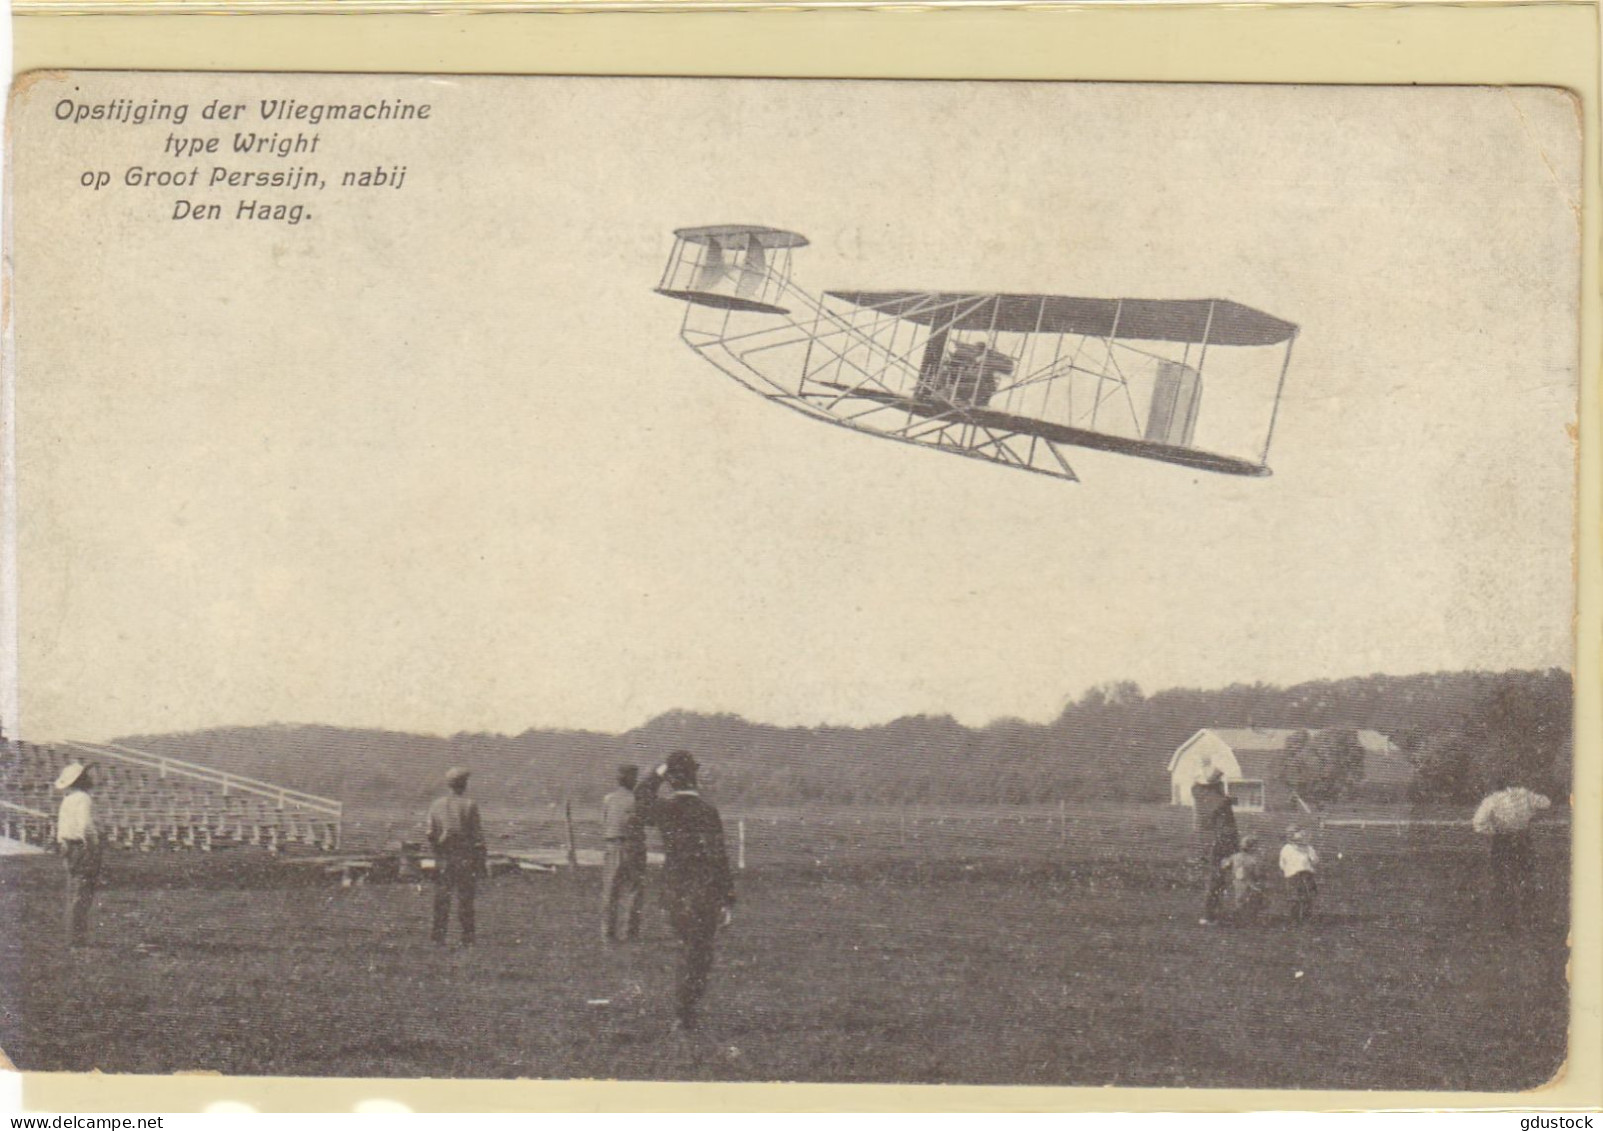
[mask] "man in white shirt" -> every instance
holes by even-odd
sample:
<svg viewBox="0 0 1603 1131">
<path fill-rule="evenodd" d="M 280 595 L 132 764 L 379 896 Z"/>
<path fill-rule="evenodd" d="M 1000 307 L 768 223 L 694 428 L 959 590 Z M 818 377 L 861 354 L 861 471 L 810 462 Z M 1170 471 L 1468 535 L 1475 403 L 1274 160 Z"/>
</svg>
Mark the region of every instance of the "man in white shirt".
<svg viewBox="0 0 1603 1131">
<path fill-rule="evenodd" d="M 1319 860 L 1318 852 L 1309 841 L 1307 831 L 1294 824 L 1286 830 L 1287 840 L 1280 853 L 1280 866 L 1286 881 L 1291 923 L 1301 925 L 1310 921 L 1317 888 L 1315 873 Z"/>
<path fill-rule="evenodd" d="M 69 945 L 76 948 L 87 945 L 89 911 L 99 879 L 102 854 L 101 838 L 93 819 L 93 809 L 90 791 L 94 785 L 89 768 L 76 762 L 65 767 L 56 780 L 55 787 L 66 792 L 58 812 L 57 838 L 68 872 L 66 916 Z"/>
<path fill-rule="evenodd" d="M 431 936 L 434 944 L 442 946 L 446 943 L 452 899 L 456 900 L 462 945 L 471 948 L 476 942 L 476 881 L 487 874 L 486 846 L 479 809 L 474 801 L 464 795 L 471 773 L 464 767 L 453 767 L 445 775 L 448 792 L 433 802 L 427 816 L 427 839 L 435 858 L 435 887 Z"/>
<path fill-rule="evenodd" d="M 603 797 L 603 828 L 605 847 L 602 878 L 603 938 L 608 942 L 631 940 L 637 936 L 640 927 L 647 854 L 645 829 L 640 819 L 635 795 L 639 773 L 635 765 L 623 765 L 618 768 L 617 779 L 618 787 Z"/>
<path fill-rule="evenodd" d="M 1535 813 L 1550 808 L 1551 802 L 1547 797 L 1511 782 L 1500 782 L 1498 790 L 1482 800 L 1472 819 L 1472 828 L 1476 833 L 1490 838 L 1490 882 L 1493 907 L 1505 928 L 1515 929 L 1530 900 L 1535 870 L 1534 849 L 1530 826 Z"/>
</svg>

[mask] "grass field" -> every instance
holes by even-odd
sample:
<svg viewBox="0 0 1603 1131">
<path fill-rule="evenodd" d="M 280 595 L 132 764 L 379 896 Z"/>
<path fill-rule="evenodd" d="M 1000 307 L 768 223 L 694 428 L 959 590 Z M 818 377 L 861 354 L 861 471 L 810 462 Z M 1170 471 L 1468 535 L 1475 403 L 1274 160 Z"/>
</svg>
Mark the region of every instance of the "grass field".
<svg viewBox="0 0 1603 1131">
<path fill-rule="evenodd" d="M 193 1068 L 233 1074 L 1076 1084 L 1510 1090 L 1539 1086 L 1561 1068 L 1565 1050 L 1568 868 L 1562 833 L 1542 834 L 1541 887 L 1530 923 L 1512 935 L 1494 927 L 1481 902 L 1481 845 L 1451 829 L 1404 837 L 1373 830 L 1329 831 L 1317 922 L 1299 930 L 1281 922 L 1278 906 L 1258 928 L 1200 928 L 1183 818 L 1158 807 L 1080 812 L 1061 825 L 1049 811 L 951 811 L 910 821 L 901 813 L 751 814 L 736 924 L 722 936 L 705 1031 L 689 1037 L 667 1035 L 674 949 L 653 906 L 643 942 L 605 950 L 598 944 L 596 872 L 500 878 L 483 888 L 479 948 L 439 950 L 426 941 L 429 892 L 410 885 L 313 886 L 257 856 L 118 855 L 96 909 L 98 946 L 77 953 L 60 949 L 60 862 L 50 858 L 0 858 L 0 1046 L 23 1069 L 154 1073 Z"/>
</svg>

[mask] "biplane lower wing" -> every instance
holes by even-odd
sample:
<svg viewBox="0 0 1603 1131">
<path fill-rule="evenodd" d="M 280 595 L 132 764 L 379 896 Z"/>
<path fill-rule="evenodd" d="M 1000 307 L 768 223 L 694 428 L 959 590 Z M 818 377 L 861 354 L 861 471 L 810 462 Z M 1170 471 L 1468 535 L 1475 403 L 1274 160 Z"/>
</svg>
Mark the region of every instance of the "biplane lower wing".
<svg viewBox="0 0 1603 1131">
<path fill-rule="evenodd" d="M 1227 455 L 1109 434 L 989 409 L 950 404 L 934 400 L 920 400 L 870 388 L 858 388 L 827 382 L 818 382 L 846 396 L 904 409 L 912 414 L 932 419 L 947 418 L 1000 431 L 1036 436 L 1056 443 L 1113 453 L 1131 455 L 1212 472 L 1255 477 L 1268 476 L 1272 472 L 1266 465 Z"/>
</svg>

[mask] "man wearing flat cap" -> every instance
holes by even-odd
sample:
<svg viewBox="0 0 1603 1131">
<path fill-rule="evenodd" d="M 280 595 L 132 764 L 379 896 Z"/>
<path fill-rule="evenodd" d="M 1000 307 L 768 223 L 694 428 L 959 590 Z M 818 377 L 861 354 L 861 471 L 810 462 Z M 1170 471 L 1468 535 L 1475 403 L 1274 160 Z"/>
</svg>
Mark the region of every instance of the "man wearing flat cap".
<svg viewBox="0 0 1603 1131">
<path fill-rule="evenodd" d="M 456 901 L 463 946 L 474 946 L 476 932 L 475 909 L 476 881 L 486 868 L 486 849 L 478 806 L 464 794 L 470 774 L 466 768 L 454 767 L 444 775 L 448 792 L 433 803 L 428 813 L 427 839 L 435 858 L 434 876 L 436 885 L 433 905 L 432 938 L 437 945 L 446 944 L 452 899 Z"/>
<path fill-rule="evenodd" d="M 651 804 L 649 819 L 659 830 L 664 845 L 663 899 L 674 932 L 681 944 L 675 994 L 675 1029 L 692 1030 L 697 1027 L 700 1002 L 707 989 L 717 930 L 731 921 L 735 896 L 721 819 L 716 808 L 700 798 L 697 761 L 688 751 L 676 751 L 643 782 L 640 791 L 646 798 L 656 798 L 659 783 L 666 783 L 669 795 Z"/>
<path fill-rule="evenodd" d="M 67 869 L 66 921 L 69 946 L 76 947 L 87 946 L 89 913 L 100 874 L 103 844 L 94 822 L 91 792 L 93 785 L 91 770 L 75 761 L 64 768 L 54 783 L 56 788 L 66 792 L 58 813 L 57 838 Z"/>
</svg>

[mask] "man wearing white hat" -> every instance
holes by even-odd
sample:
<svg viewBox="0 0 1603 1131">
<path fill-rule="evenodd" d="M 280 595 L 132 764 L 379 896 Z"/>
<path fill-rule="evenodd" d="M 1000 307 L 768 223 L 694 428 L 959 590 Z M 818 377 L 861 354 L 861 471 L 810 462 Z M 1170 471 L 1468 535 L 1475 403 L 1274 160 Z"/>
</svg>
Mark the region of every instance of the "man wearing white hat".
<svg viewBox="0 0 1603 1131">
<path fill-rule="evenodd" d="M 81 763 L 74 762 L 65 767 L 55 781 L 55 787 L 66 792 L 58 812 L 57 839 L 67 866 L 67 928 L 70 947 L 79 947 L 87 944 L 89 912 L 100 873 L 102 843 L 94 821 L 90 791 L 93 785 L 91 771 Z"/>
</svg>

